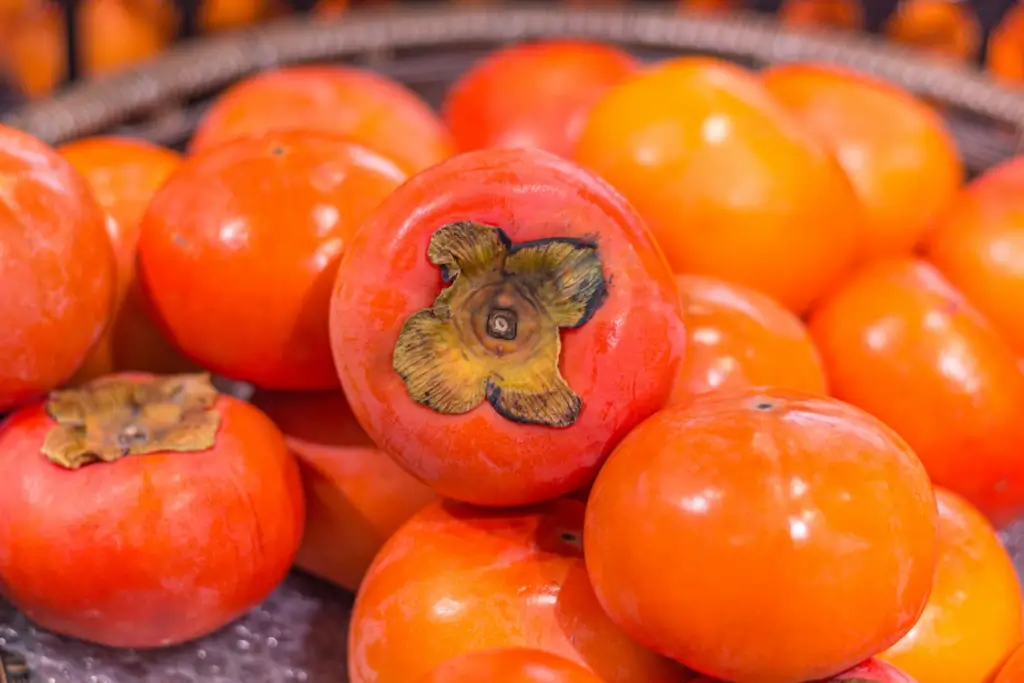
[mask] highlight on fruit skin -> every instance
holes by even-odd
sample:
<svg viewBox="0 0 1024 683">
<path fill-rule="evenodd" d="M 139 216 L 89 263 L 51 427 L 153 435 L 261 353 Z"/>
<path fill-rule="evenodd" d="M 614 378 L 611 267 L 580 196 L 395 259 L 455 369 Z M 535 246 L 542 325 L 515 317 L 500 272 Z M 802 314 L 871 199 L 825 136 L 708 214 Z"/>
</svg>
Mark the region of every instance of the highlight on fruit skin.
<svg viewBox="0 0 1024 683">
<path fill-rule="evenodd" d="M 603 683 L 605 682 L 587 669 L 572 661 L 540 650 L 521 648 L 506 649 L 471 652 L 446 661 L 420 680 L 420 683 Z"/>
</svg>

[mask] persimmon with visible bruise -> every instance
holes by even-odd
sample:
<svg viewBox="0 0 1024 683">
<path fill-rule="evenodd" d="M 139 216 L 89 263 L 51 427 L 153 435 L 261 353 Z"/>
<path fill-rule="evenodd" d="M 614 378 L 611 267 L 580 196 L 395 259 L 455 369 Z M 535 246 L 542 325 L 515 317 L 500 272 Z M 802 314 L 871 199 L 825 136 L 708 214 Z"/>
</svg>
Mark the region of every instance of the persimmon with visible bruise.
<svg viewBox="0 0 1024 683">
<path fill-rule="evenodd" d="M 506 649 L 471 652 L 447 661 L 423 678 L 420 683 L 527 683 L 605 683 L 587 669 L 567 659 L 538 650 L 523 648 Z"/>
<path fill-rule="evenodd" d="M 219 395 L 205 376 L 183 375 L 162 378 L 137 374 L 109 376 L 79 389 L 56 392 L 47 400 L 15 412 L 0 426 L 0 467 L 8 476 L 0 503 L 0 591 L 29 618 L 48 630 L 108 646 L 150 648 L 189 641 L 220 628 L 266 598 L 288 572 L 302 532 L 303 502 L 297 467 L 279 431 L 260 411 L 237 399 Z"/>
<path fill-rule="evenodd" d="M 121 369 L 162 373 L 174 373 L 198 369 L 180 355 L 151 322 L 135 280 L 135 257 L 141 218 L 152 197 L 182 161 L 176 152 L 143 141 L 110 136 L 79 139 L 56 149 L 85 179 L 106 215 L 106 228 L 114 248 L 118 270 L 118 293 L 114 320 L 92 351 L 72 382 L 80 383 Z"/>
<path fill-rule="evenodd" d="M 599 179 L 557 156 L 535 149 L 494 149 L 465 153 L 427 170 L 397 189 L 364 224 L 343 258 L 332 302 L 330 327 L 336 365 L 353 411 L 370 436 L 406 469 L 445 496 L 483 505 L 520 505 L 562 495 L 589 483 L 615 442 L 668 400 L 685 342 L 679 298 L 672 275 L 646 227 L 625 200 Z"/>
<path fill-rule="evenodd" d="M 138 250 L 139 280 L 162 330 L 187 357 L 214 372 L 270 389 L 307 390 L 337 387 L 326 321 L 336 267 L 351 239 L 378 204 L 406 179 L 405 173 L 389 160 L 351 141 L 319 133 L 298 130 L 276 132 L 229 142 L 187 159 L 153 198 L 142 221 Z"/>
<path fill-rule="evenodd" d="M 763 72 L 762 81 L 775 98 L 812 131 L 831 149 L 851 180 L 864 208 L 865 218 L 862 257 L 866 259 L 911 252 L 955 195 L 964 179 L 964 168 L 954 139 L 940 115 L 930 106 L 894 86 L 861 73 L 835 66 L 808 63 L 778 65 Z"/>
<path fill-rule="evenodd" d="M 444 118 L 459 147 L 464 150 L 492 147 L 537 147 L 564 157 L 570 157 L 590 108 L 608 89 L 624 80 L 639 68 L 638 60 L 618 48 L 593 42 L 561 40 L 517 45 L 494 52 L 476 64 L 454 84 L 443 103 Z"/>
<path fill-rule="evenodd" d="M 189 153 L 194 154 L 229 140 L 281 130 L 302 129 L 323 132 L 347 137 L 391 159 L 411 175 L 446 158 L 454 152 L 451 136 L 437 115 L 414 93 L 401 84 L 371 71 L 340 65 L 303 65 L 282 68 L 257 74 L 230 87 L 218 98 L 202 118 L 189 145 Z"/>
<path fill-rule="evenodd" d="M 371 441 L 355 420 L 341 392 L 318 392 L 294 393 L 257 391 L 251 401 L 269 416 L 282 431 L 299 464 L 305 493 L 307 513 L 303 541 L 294 562 L 299 568 L 355 592 L 374 557 L 384 543 L 406 520 L 436 497 L 430 489 L 405 472 Z"/>
<path fill-rule="evenodd" d="M 665 61 L 615 87 L 593 107 L 573 158 L 617 187 L 644 217 L 676 272 L 723 278 L 768 294 L 796 312 L 801 312 L 845 275 L 856 259 L 863 226 L 863 212 L 850 181 L 832 154 L 774 99 L 753 74 L 728 62 L 702 57 L 685 57 Z"/>
<path fill-rule="evenodd" d="M 997 525 L 1009 523 L 1024 510 L 1024 422 L 1020 418 L 1020 408 L 1024 403 L 1024 378 L 1013 350 L 992 326 L 930 263 L 908 257 L 881 261 L 864 268 L 823 301 L 810 318 L 809 328 L 825 363 L 832 395 L 865 409 L 895 429 L 921 458 L 935 483 L 966 497 Z"/>
<path fill-rule="evenodd" d="M 1017 649 L 1007 660 L 992 683 L 1018 683 L 1024 679 L 1024 646 Z"/>
<path fill-rule="evenodd" d="M 1008 341 L 1018 356 L 1024 357 L 1024 253 L 1024 157 L 1018 157 L 993 168 L 970 183 L 943 211 L 925 245 L 925 257 L 986 316 Z"/>
<path fill-rule="evenodd" d="M 448 660 L 472 652 L 502 648 L 536 648 L 586 667 L 605 683 L 676 683 L 693 678 L 688 671 L 634 643 L 610 621 L 596 600 L 588 578 L 581 547 L 584 504 L 564 499 L 526 508 L 498 510 L 473 507 L 449 501 L 432 503 L 415 515 L 384 545 L 371 567 L 356 598 L 349 635 L 349 680 L 353 683 L 405 683 L 420 679 Z"/>
<path fill-rule="evenodd" d="M 797 316 L 769 297 L 744 287 L 701 276 L 675 276 L 683 302 L 688 344 L 686 357 L 676 381 L 671 404 L 687 403 L 696 395 L 710 391 L 770 385 L 798 389 L 821 394 L 828 393 L 823 364 L 804 325 Z"/>
<path fill-rule="evenodd" d="M 932 583 L 936 557 L 936 509 L 930 481 L 922 464 L 898 435 L 872 416 L 841 401 L 790 390 L 757 388 L 744 391 L 704 394 L 688 406 L 663 409 L 632 431 L 614 451 L 598 476 L 589 496 L 584 537 L 587 566 L 597 597 L 614 622 L 638 642 L 701 673 L 737 683 L 786 683 L 826 677 L 853 666 L 896 642 L 911 629 L 924 608 Z"/>
<path fill-rule="evenodd" d="M 1022 639 L 1022 606 L 1021 589 L 1013 562 L 988 521 L 967 501 L 947 490 L 937 488 L 939 554 L 935 580 L 927 607 L 919 620 L 903 639 L 878 656 L 911 675 L 920 683 L 988 683 Z"/>
<path fill-rule="evenodd" d="M 0 125 L 0 319 L 0 413 L 37 398 L 71 378 L 105 330 L 113 313 L 117 284 L 114 254 L 104 227 L 104 214 L 86 183 L 68 162 L 40 141 L 24 133 Z"/>
</svg>

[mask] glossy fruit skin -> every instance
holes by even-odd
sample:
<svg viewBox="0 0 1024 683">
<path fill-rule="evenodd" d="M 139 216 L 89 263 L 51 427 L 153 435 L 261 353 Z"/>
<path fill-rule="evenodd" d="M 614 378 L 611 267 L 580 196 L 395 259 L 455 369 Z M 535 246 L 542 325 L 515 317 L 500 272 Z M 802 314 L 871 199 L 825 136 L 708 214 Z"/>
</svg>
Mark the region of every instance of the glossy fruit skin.
<svg viewBox="0 0 1024 683">
<path fill-rule="evenodd" d="M 392 160 L 411 175 L 450 156 L 454 150 L 450 135 L 436 114 L 414 93 L 397 82 L 370 71 L 345 66 L 303 65 L 262 72 L 227 89 L 208 111 L 200 123 L 189 145 L 189 153 L 194 154 L 225 141 L 275 130 L 303 128 L 348 137 Z"/>
<path fill-rule="evenodd" d="M 586 561 L 597 597 L 612 619 L 637 641 L 704 674 L 737 683 L 788 683 L 825 677 L 849 667 L 896 642 L 911 628 L 925 606 L 936 563 L 936 506 L 926 471 L 905 442 L 874 417 L 837 400 L 789 390 L 763 388 L 703 395 L 687 407 L 666 408 L 645 422 L 622 441 L 598 476 L 588 500 L 585 533 Z"/>
<path fill-rule="evenodd" d="M 688 343 L 686 357 L 676 381 L 671 404 L 687 403 L 696 395 L 714 390 L 727 390 L 758 386 L 778 386 L 822 394 L 828 393 L 823 365 L 806 328 L 797 316 L 769 297 L 744 287 L 712 278 L 677 274 L 676 279 L 683 302 Z"/>
<path fill-rule="evenodd" d="M 1006 341 L 932 265 L 909 257 L 878 262 L 863 269 L 818 306 L 808 325 L 825 363 L 833 395 L 877 416 L 904 437 L 927 467 L 934 483 L 963 495 L 999 527 L 1024 512 L 1024 467 L 1019 456 L 1024 445 L 1024 425 L 1020 418 L 1020 406 L 1024 404 L 1024 375 L 1018 370 L 1018 360 Z"/>
<path fill-rule="evenodd" d="M 564 157 L 571 155 L 590 108 L 609 89 L 634 73 L 639 67 L 638 61 L 624 51 L 611 46 L 579 40 L 559 40 L 515 45 L 495 52 L 481 60 L 454 84 L 443 105 L 444 118 L 460 149 L 467 150 L 489 147 L 537 147 Z"/>
<path fill-rule="evenodd" d="M 1017 683 L 1024 679 L 1024 646 L 1021 646 L 1009 657 L 992 683 Z"/>
<path fill-rule="evenodd" d="M 264 136 L 233 141 L 188 159 L 155 196 L 144 217 L 139 242 L 139 278 L 156 317 L 170 339 L 191 359 L 216 373 L 272 389 L 302 390 L 334 388 L 337 382 L 325 323 L 333 280 L 341 255 L 365 219 L 406 177 L 396 164 L 348 140 L 306 131 L 278 131 Z"/>
<path fill-rule="evenodd" d="M 422 679 L 419 683 L 478 683 L 485 681 L 492 683 L 604 683 L 586 668 L 567 659 L 538 650 L 522 648 L 504 649 L 473 652 L 448 660 Z"/>
<path fill-rule="evenodd" d="M 846 671 L 831 677 L 813 683 L 861 683 L 865 682 L 886 683 L 919 683 L 908 675 L 892 666 L 878 659 L 870 659 Z M 710 678 L 700 677 L 690 683 L 722 683 Z"/>
<path fill-rule="evenodd" d="M 1009 342 L 1018 356 L 1024 357 L 1024 321 L 1021 315 L 1021 301 L 1024 296 L 1024 157 L 1018 157 L 993 168 L 969 184 L 946 208 L 925 245 L 926 258 L 985 315 Z"/>
<path fill-rule="evenodd" d="M 385 545 L 371 567 L 356 598 L 349 638 L 349 678 L 352 683 L 403 683 L 420 679 L 445 661 L 467 653 L 500 648 L 536 648 L 585 666 L 606 683 L 656 683 L 688 680 L 692 674 L 630 641 L 604 614 L 591 589 L 580 545 L 584 508 L 580 502 L 562 499 L 527 508 L 496 510 L 473 507 L 449 501 L 432 503 L 415 515 Z"/>
<path fill-rule="evenodd" d="M 600 175 L 623 193 L 649 224 L 675 272 L 711 276 L 745 285 L 775 298 L 792 310 L 801 312 L 842 277 L 854 263 L 863 226 L 862 211 L 851 184 L 834 157 L 770 96 L 755 75 L 727 62 L 704 57 L 683 57 L 662 62 L 614 88 L 593 107 L 575 152 L 575 160 Z"/>
<path fill-rule="evenodd" d="M 85 181 L 67 162 L 40 141 L 14 129 L 0 126 L 0 315 L 4 327 L 0 340 L 0 413 L 37 398 L 73 376 L 103 332 L 112 314 L 117 287 L 114 255 L 104 228 L 104 215 Z"/>
<path fill-rule="evenodd" d="M 214 406 L 222 420 L 214 447 L 205 451 L 180 453 L 162 452 L 67 470 L 50 463 L 40 450 L 47 433 L 55 424 L 40 402 L 10 415 L 0 428 L 0 469 L 9 474 L 0 501 L 0 583 L 4 596 L 38 625 L 54 632 L 113 647 L 150 648 L 180 643 L 208 634 L 235 619 L 266 598 L 287 573 L 302 534 L 303 500 L 297 468 L 278 429 L 260 411 L 237 399 L 222 395 Z"/>
<path fill-rule="evenodd" d="M 919 621 L 902 640 L 878 656 L 912 675 L 921 683 L 988 683 L 1022 640 L 1022 602 L 1020 585 L 1013 562 L 993 529 L 983 515 L 961 497 L 937 487 L 939 556 L 935 581 L 927 606 Z"/>
<path fill-rule="evenodd" d="M 911 95 L 883 81 L 841 67 L 807 63 L 777 65 L 763 72 L 762 81 L 771 94 L 831 149 L 853 183 L 865 211 L 865 223 L 862 256 L 866 259 L 911 252 L 958 190 L 964 179 L 964 168 L 951 133 L 937 111 Z"/>
<path fill-rule="evenodd" d="M 193 368 L 163 337 L 149 319 L 135 281 L 135 259 L 141 218 L 154 194 L 181 164 L 181 156 L 173 151 L 144 141 L 113 136 L 100 136 L 77 140 L 62 146 L 57 150 L 84 178 L 106 214 L 106 229 L 114 248 L 118 272 L 117 312 L 114 320 L 76 376 L 76 381 L 85 381 L 120 370 L 130 370 L 169 373 L 186 371 Z"/>
<path fill-rule="evenodd" d="M 297 567 L 352 591 L 356 590 L 372 560 L 383 544 L 406 520 L 436 497 L 431 490 L 408 474 L 377 448 L 357 423 L 340 391 L 326 392 L 256 392 L 251 401 L 267 414 L 284 433 L 287 444 L 299 463 L 306 503 L 306 520 L 302 544 L 294 560 Z"/>
<path fill-rule="evenodd" d="M 619 438 L 666 402 L 686 344 L 681 309 L 674 281 L 660 251 L 639 217 L 612 188 L 569 162 L 537 149 L 470 151 L 423 172 L 398 189 L 366 223 L 348 249 L 340 267 L 331 308 L 331 335 L 336 365 L 353 412 L 376 443 L 413 474 L 447 497 L 484 505 L 520 505 L 562 495 L 587 484 Z M 565 428 L 520 424 L 501 417 L 487 402 L 462 415 L 446 415 L 412 401 L 401 378 L 393 369 L 393 350 L 404 321 L 416 311 L 430 306 L 442 287 L 438 268 L 428 261 L 426 252 L 431 233 L 441 226 L 461 219 L 501 227 L 515 243 L 550 237 L 596 238 L 609 286 L 607 297 L 588 322 L 577 328 L 561 330 L 560 372 L 584 403 L 577 422 Z"/>
</svg>

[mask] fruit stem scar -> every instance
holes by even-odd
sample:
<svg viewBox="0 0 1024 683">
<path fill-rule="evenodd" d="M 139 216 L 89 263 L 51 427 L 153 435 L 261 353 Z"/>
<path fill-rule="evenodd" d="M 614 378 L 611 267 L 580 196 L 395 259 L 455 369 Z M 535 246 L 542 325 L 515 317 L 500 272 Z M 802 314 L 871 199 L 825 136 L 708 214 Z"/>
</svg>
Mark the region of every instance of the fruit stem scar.
<svg viewBox="0 0 1024 683">
<path fill-rule="evenodd" d="M 205 450 L 213 446 L 220 421 L 219 413 L 212 409 L 219 394 L 206 374 L 155 377 L 141 380 L 99 379 L 80 388 L 52 392 L 46 404 L 46 411 L 57 424 L 46 435 L 41 451 L 54 464 L 73 470 L 97 462 L 113 462 L 129 455 L 140 455 L 164 451 L 188 452 Z"/>
<path fill-rule="evenodd" d="M 582 410 L 582 400 L 560 375 L 561 328 L 577 328 L 588 322 L 607 297 L 607 286 L 597 244 L 581 239 L 556 237 L 514 244 L 502 229 L 473 222 L 457 222 L 440 227 L 431 237 L 427 255 L 431 263 L 439 267 L 446 284 L 429 308 L 415 312 L 405 321 L 394 348 L 393 365 L 414 401 L 441 414 L 463 414 L 488 401 L 499 415 L 517 423 L 562 427 L 573 425 Z"/>
</svg>

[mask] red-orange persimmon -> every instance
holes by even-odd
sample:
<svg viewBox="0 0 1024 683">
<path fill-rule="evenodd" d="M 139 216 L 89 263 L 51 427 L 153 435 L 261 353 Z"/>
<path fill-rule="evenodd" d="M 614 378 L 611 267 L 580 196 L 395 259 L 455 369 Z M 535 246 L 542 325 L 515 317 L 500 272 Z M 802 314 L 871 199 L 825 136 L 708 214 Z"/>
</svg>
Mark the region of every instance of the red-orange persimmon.
<svg viewBox="0 0 1024 683">
<path fill-rule="evenodd" d="M 364 224 L 342 259 L 332 303 L 330 327 L 336 365 L 353 411 L 375 442 L 411 472 L 446 496 L 483 505 L 518 505 L 562 495 L 588 484 L 611 449 L 629 430 L 667 402 L 685 342 L 680 303 L 671 271 L 641 219 L 611 187 L 569 162 L 536 149 L 495 149 L 465 153 L 429 169 L 402 185 Z"/>
<path fill-rule="evenodd" d="M 540 650 L 523 648 L 504 649 L 473 652 L 448 660 L 422 679 L 419 683 L 604 683 L 600 678 L 575 662 Z"/>
<path fill-rule="evenodd" d="M 23 408 L 0 425 L 0 469 L 5 475 L 0 496 L 0 592 L 24 613 L 47 630 L 110 646 L 145 648 L 184 642 L 218 629 L 259 603 L 275 588 L 291 566 L 302 533 L 303 499 L 297 468 L 281 434 L 267 417 L 247 403 L 217 393 L 203 375 L 165 376 L 122 374 L 99 379 L 79 389 L 53 393 L 47 401 Z"/>
<path fill-rule="evenodd" d="M 831 677 L 811 683 L 918 683 L 913 678 L 896 668 L 882 661 L 875 659 L 871 659 L 843 672 Z M 690 683 L 722 683 L 710 678 L 700 677 Z"/>
</svg>

